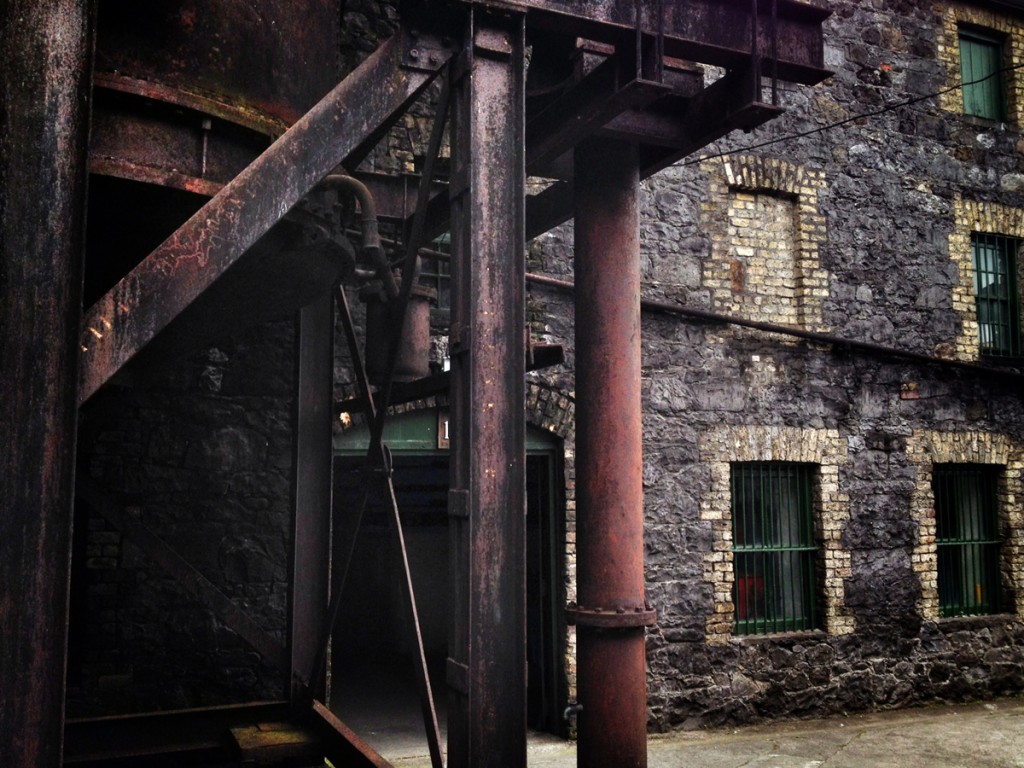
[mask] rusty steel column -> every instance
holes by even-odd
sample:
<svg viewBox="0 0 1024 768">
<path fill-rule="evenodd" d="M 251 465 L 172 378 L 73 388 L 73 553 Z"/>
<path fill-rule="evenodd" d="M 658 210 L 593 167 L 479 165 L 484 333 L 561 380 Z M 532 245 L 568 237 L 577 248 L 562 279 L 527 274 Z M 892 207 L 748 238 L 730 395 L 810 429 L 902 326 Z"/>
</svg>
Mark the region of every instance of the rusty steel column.
<svg viewBox="0 0 1024 768">
<path fill-rule="evenodd" d="M 578 765 L 585 768 L 638 768 L 646 765 L 646 691 L 644 627 L 652 617 L 644 602 L 642 456 L 640 369 L 640 263 L 638 221 L 639 172 L 635 145 L 591 139 L 575 149 L 576 406 L 577 508 L 577 606 L 570 606 L 569 618 L 577 624 L 577 684 L 581 710 L 578 721 Z"/>
<path fill-rule="evenodd" d="M 524 60 L 524 29 L 522 15 L 490 15 L 474 8 L 463 56 L 453 71 L 452 178 L 453 303 L 450 342 L 452 362 L 451 397 L 452 451 L 449 501 L 453 613 L 447 662 L 449 767 L 453 768 L 524 768 L 526 761 L 525 546 L 525 435 L 524 410 L 525 371 Z"/>
<path fill-rule="evenodd" d="M 0 6 L 1 89 L 4 101 L 0 114 L 0 360 L 4 383 L 0 407 L 0 430 L 6 447 L 0 465 L 3 506 L 0 512 L 0 765 L 12 768 L 52 768 L 62 761 L 65 666 L 77 406 L 77 355 L 81 304 L 89 92 L 92 43 L 90 3 L 80 0 L 8 0 Z"/>
<path fill-rule="evenodd" d="M 329 602 L 332 496 L 333 353 L 334 335 L 333 295 L 327 294 L 297 312 L 295 385 L 292 544 L 290 555 L 289 624 L 290 673 L 286 686 L 293 705 L 305 704 L 305 694 L 326 701 L 325 668 L 317 664 L 319 644 L 327 629 L 327 611 Z M 310 674 L 317 675 L 316 679 L 306 679 Z"/>
</svg>

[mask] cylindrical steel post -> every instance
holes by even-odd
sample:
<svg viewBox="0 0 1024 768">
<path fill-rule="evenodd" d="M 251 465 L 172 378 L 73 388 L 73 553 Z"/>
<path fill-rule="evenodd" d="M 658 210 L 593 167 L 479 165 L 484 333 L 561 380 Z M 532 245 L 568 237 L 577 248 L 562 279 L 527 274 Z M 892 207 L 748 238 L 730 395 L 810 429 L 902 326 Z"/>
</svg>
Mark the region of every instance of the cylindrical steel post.
<svg viewBox="0 0 1024 768">
<path fill-rule="evenodd" d="M 0 428 L 6 447 L 0 462 L 3 508 L 0 512 L 0 705 L 0 765 L 11 768 L 60 766 L 62 759 L 64 687 L 76 426 L 77 347 L 80 322 L 91 45 L 89 4 L 83 0 L 8 0 L 0 5 L 0 90 L 5 95 L 0 117 L 0 362 L 4 383 L 0 407 Z"/>
<path fill-rule="evenodd" d="M 636 149 L 633 145 L 594 139 L 579 145 L 575 153 L 575 218 L 577 453 L 577 684 L 580 703 L 578 765 L 588 768 L 604 767 L 629 768 L 646 766 L 646 692 L 644 620 L 642 450 L 640 373 L 640 263 L 638 221 L 639 176 Z"/>
</svg>

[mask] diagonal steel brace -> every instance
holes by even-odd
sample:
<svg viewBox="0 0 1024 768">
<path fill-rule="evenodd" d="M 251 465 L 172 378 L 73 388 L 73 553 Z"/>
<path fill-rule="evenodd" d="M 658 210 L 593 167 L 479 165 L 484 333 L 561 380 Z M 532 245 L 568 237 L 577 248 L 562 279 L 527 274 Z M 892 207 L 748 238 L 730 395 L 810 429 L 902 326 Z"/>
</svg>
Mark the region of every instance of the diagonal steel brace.
<svg viewBox="0 0 1024 768">
<path fill-rule="evenodd" d="M 403 113 L 408 104 L 434 79 L 451 54 L 441 46 L 426 68 L 421 61 L 415 69 L 403 65 L 406 32 L 401 31 L 384 44 L 146 258 L 85 313 L 82 329 L 79 403 L 86 400 L 232 266 L 264 234 L 337 165 L 360 158 L 367 152 L 367 137 L 373 137 Z"/>
</svg>

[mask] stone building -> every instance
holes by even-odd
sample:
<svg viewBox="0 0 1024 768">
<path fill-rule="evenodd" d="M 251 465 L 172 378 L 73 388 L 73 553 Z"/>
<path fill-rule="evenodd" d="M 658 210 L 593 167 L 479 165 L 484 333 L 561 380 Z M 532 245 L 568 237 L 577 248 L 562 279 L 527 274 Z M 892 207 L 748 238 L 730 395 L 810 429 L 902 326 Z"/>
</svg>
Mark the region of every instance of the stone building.
<svg viewBox="0 0 1024 768">
<path fill-rule="evenodd" d="M 833 0 L 825 34 L 829 80 L 817 87 L 780 88 L 785 115 L 748 134 L 732 135 L 646 182 L 641 237 L 645 265 L 643 341 L 644 470 L 647 596 L 659 617 L 647 635 L 649 724 L 656 731 L 983 697 L 1024 689 L 1024 387 L 1021 306 L 1024 263 L 1024 2 Z M 154 522 L 195 565 L 273 634 L 285 634 L 293 327 L 286 319 L 215 342 L 149 383 L 105 389 L 82 415 L 80 472 Z M 279 682 L 249 647 L 146 562 L 85 500 L 78 508 L 68 715 L 163 709 L 272 697 Z M 532 340 L 564 345 L 565 364 L 531 373 L 527 382 L 530 719 L 534 726 L 564 732 L 561 714 L 574 696 L 574 634 L 564 610 L 575 598 L 573 303 L 563 282 L 572 282 L 570 225 L 530 243 L 528 315 Z M 441 395 L 404 406 L 389 434 L 428 650 L 443 660 L 446 613 L 446 401 Z M 382 513 L 371 507 L 354 562 L 353 596 L 336 637 L 334 687 L 344 691 L 347 670 L 387 665 L 407 652 Z M 342 528 L 351 498 L 353 459 L 367 439 L 364 425 L 346 415 L 335 429 L 335 509 Z M 373 163 L 388 170 L 412 170 L 424 128 L 411 117 Z M 363 3 L 345 18 L 356 49 L 387 33 L 388 4 Z M 445 364 L 446 311 L 433 309 L 434 364 Z M 339 344 L 335 378 L 339 399 L 352 393 L 351 371 Z M 446 263 L 440 257 L 424 274 L 444 296 Z"/>
<path fill-rule="evenodd" d="M 751 134 L 731 136 L 648 181 L 641 237 L 645 260 L 644 383 L 646 566 L 649 600 L 658 608 L 658 623 L 648 636 L 650 726 L 660 730 L 1017 693 L 1024 684 L 1022 464 L 1024 457 L 1020 247 L 1024 212 L 1020 87 L 1023 82 L 1024 3 L 836 2 L 825 27 L 826 63 L 836 74 L 820 86 L 780 92 L 787 114 Z M 533 329 L 538 337 L 571 344 L 571 302 L 548 287 L 531 287 Z M 533 245 L 533 271 L 569 280 L 571 236 L 554 232 Z M 713 314 L 662 312 L 664 302 Z M 572 388 L 571 377 L 541 375 L 556 387 Z M 771 332 L 774 324 L 799 334 Z"/>
</svg>

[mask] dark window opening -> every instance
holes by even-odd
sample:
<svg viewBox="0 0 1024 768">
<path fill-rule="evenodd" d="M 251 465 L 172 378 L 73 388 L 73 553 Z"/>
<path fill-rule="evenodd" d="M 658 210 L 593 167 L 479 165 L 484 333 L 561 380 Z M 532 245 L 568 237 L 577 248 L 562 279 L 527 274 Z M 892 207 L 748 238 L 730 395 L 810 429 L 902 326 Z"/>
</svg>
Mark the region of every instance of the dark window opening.
<svg viewBox="0 0 1024 768">
<path fill-rule="evenodd" d="M 980 349 L 982 355 L 1001 357 L 1019 357 L 1022 353 L 1022 349 L 1017 258 L 1021 241 L 1015 238 L 992 234 L 972 233 L 972 246 L 974 269 L 974 280 Z"/>
<path fill-rule="evenodd" d="M 733 464 L 731 475 L 734 575 L 734 631 L 739 635 L 820 629 L 817 588 L 818 548 L 816 543 L 813 496 L 814 465 L 786 462 L 746 462 Z"/>
<path fill-rule="evenodd" d="M 936 522 L 936 538 L 938 565 L 939 612 L 942 617 L 991 614 L 1001 609 L 999 564 L 1000 550 L 998 492 L 999 468 L 991 465 L 945 464 L 935 466 L 933 472 L 933 486 Z"/>
</svg>

